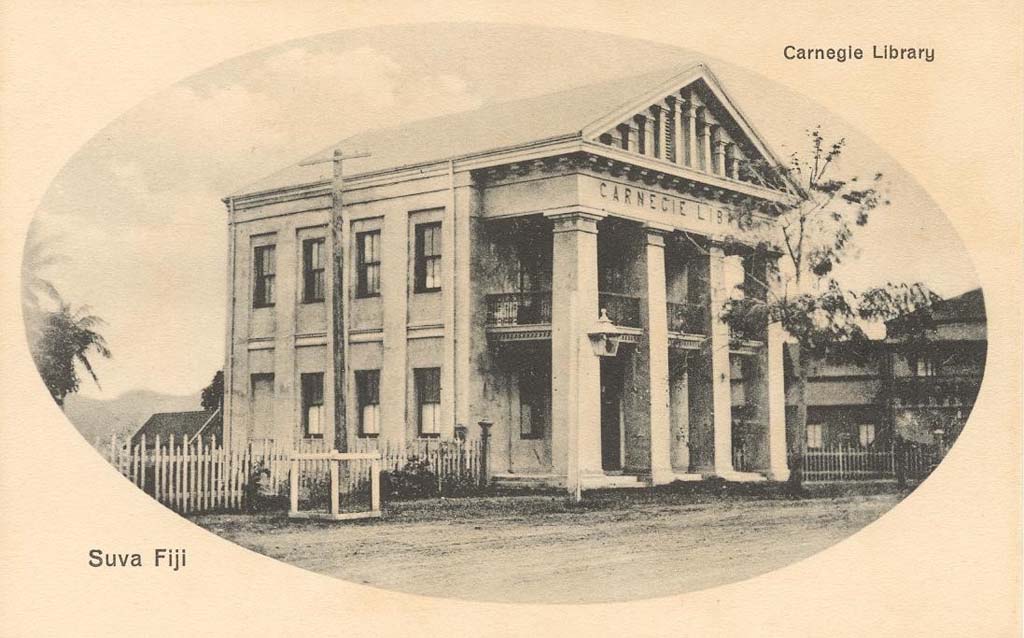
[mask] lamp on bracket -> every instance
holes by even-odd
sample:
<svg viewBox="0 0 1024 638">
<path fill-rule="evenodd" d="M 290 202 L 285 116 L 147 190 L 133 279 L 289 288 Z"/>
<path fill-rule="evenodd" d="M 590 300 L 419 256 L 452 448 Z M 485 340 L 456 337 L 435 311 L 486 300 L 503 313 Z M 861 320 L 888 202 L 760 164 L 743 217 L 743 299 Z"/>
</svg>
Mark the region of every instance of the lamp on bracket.
<svg viewBox="0 0 1024 638">
<path fill-rule="evenodd" d="M 607 309 L 601 308 L 599 318 L 588 332 L 588 336 L 590 340 L 595 356 L 602 357 L 615 357 L 617 354 L 622 335 L 625 334 L 608 318 Z"/>
</svg>

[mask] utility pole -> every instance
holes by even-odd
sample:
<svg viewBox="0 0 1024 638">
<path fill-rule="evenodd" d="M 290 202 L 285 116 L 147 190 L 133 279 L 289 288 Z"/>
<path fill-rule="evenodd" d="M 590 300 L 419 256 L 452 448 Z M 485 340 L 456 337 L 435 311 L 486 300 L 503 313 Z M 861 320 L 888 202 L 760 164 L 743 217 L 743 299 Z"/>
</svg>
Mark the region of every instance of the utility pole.
<svg viewBox="0 0 1024 638">
<path fill-rule="evenodd" d="M 333 338 L 333 374 L 335 449 L 346 452 L 347 444 L 345 385 L 345 366 L 344 301 L 343 274 L 344 256 L 343 233 L 343 160 L 370 157 L 368 152 L 345 153 L 340 149 L 334 149 L 331 159 L 315 160 L 299 163 L 303 166 L 332 162 L 333 166 L 332 189 L 332 211 L 329 225 L 332 239 L 332 305 L 330 321 Z"/>
</svg>

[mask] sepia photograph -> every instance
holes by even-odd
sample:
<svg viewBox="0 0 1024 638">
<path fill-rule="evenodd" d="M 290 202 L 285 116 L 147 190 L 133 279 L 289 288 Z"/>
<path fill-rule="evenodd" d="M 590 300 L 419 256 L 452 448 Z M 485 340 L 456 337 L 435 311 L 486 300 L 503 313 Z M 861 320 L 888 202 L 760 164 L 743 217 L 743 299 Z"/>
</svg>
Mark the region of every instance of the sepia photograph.
<svg viewBox="0 0 1024 638">
<path fill-rule="evenodd" d="M 469 602 L 553 605 L 636 602 L 727 586 L 793 565 L 844 541 L 916 496 L 972 432 L 991 425 L 971 417 L 989 381 L 991 294 L 951 215 L 887 146 L 796 86 L 757 72 L 749 60 L 692 45 L 571 27 L 489 22 L 419 22 L 326 30 L 234 55 L 156 90 L 84 139 L 41 194 L 21 242 L 17 332 L 33 364 L 25 390 L 49 399 L 83 446 L 83 461 L 187 524 L 277 562 L 379 591 Z M 908 41 L 835 45 L 780 40 L 773 56 L 790 65 L 898 65 L 922 74 L 953 52 Z M 100 572 L 140 566 L 186 573 L 199 558 L 170 534 L 159 545 L 125 548 L 84 539 L 81 562 Z M 979 201 L 966 217 L 985 215 L 990 205 Z"/>
</svg>

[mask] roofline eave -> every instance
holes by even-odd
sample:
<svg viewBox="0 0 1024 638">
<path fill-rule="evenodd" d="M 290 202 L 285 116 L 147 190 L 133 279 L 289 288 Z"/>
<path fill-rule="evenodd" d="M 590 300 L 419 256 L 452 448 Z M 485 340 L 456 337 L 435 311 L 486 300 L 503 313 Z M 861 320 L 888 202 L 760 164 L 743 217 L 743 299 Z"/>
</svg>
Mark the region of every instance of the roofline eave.
<svg viewBox="0 0 1024 638">
<path fill-rule="evenodd" d="M 401 165 L 349 175 L 345 177 L 346 182 L 354 182 L 431 167 L 441 167 L 453 162 L 464 162 L 490 156 L 501 158 L 531 150 L 555 145 L 569 141 L 581 139 L 581 130 L 520 144 L 499 147 L 417 163 Z M 287 193 L 293 191 L 310 190 L 331 185 L 331 179 L 322 179 L 314 181 L 276 187 L 250 192 L 242 192 L 227 196 L 220 200 L 227 205 L 232 200 L 239 202 L 254 198 Z M 473 167 L 458 167 L 464 170 L 468 170 Z M 484 167 L 489 165 L 485 163 L 478 167 Z"/>
</svg>

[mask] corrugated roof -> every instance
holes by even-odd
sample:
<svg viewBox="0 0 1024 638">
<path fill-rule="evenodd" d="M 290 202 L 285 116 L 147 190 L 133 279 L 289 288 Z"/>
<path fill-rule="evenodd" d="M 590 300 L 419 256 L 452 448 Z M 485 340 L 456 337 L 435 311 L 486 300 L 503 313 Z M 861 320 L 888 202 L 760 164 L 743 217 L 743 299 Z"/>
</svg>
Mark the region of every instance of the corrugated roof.
<svg viewBox="0 0 1024 638">
<path fill-rule="evenodd" d="M 153 414 L 132 437 L 133 443 L 137 442 L 142 435 L 146 436 L 147 444 L 151 444 L 158 434 L 162 441 L 167 441 L 172 434 L 178 439 L 182 437 L 191 437 L 214 415 L 215 411 L 191 411 L 189 412 L 174 412 Z M 204 441 L 211 435 L 215 435 L 219 440 L 221 433 L 220 416 L 218 413 L 216 417 L 203 432 Z"/>
<path fill-rule="evenodd" d="M 674 66 L 534 97 L 486 105 L 478 109 L 409 122 L 390 128 L 368 130 L 326 147 L 301 161 L 329 159 L 336 147 L 350 152 L 369 151 L 371 157 L 350 159 L 345 162 L 345 174 L 353 175 L 434 162 L 550 139 L 578 135 L 588 125 L 621 109 L 673 78 L 686 72 L 702 62 L 695 57 Z M 311 165 L 293 165 L 247 186 L 233 196 L 330 180 L 332 168 L 330 162 Z"/>
<path fill-rule="evenodd" d="M 933 319 L 942 321 L 976 319 L 986 319 L 986 313 L 983 293 L 981 288 L 976 288 L 949 299 L 937 302 L 933 311 Z"/>
</svg>

